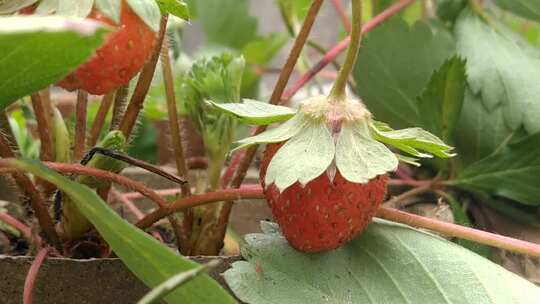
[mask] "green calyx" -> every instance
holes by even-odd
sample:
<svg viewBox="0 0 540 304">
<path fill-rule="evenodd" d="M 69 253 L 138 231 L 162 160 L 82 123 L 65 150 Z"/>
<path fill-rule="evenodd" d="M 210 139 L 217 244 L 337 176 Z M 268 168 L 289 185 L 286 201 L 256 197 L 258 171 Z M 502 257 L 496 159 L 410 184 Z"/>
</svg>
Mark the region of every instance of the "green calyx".
<svg viewBox="0 0 540 304">
<path fill-rule="evenodd" d="M 250 122 L 253 117 L 260 114 L 259 109 L 264 108 L 265 118 L 270 123 L 274 121 L 284 121 L 284 123 L 255 136 L 240 140 L 237 150 L 252 145 L 285 142 L 269 163 L 265 179 L 265 185 L 275 184 L 281 192 L 296 182 L 304 185 L 326 172 L 332 181 L 337 170 L 347 180 L 354 183 L 365 183 L 379 175 L 394 171 L 400 161 L 416 165 L 419 158 L 429 158 L 434 156 L 445 158 L 455 156 L 450 152 L 453 148 L 447 145 L 434 135 L 419 128 L 409 128 L 401 130 L 393 130 L 388 125 L 373 120 L 371 115 L 360 100 L 340 100 L 335 102 L 322 95 L 304 101 L 294 115 L 287 119 L 283 118 L 284 108 L 250 100 L 249 104 L 231 104 L 224 110 L 222 106 L 215 108 Z M 405 153 L 403 156 L 394 153 L 386 146 L 390 146 Z M 273 107 L 275 111 L 275 116 L 271 115 Z"/>
</svg>

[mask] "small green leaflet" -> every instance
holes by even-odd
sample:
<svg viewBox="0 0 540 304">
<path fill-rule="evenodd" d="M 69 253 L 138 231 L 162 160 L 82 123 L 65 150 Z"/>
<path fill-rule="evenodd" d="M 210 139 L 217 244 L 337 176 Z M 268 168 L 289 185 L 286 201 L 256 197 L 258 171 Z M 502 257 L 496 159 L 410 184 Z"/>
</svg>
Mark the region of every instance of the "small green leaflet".
<svg viewBox="0 0 540 304">
<path fill-rule="evenodd" d="M 160 27 L 161 15 L 160 9 L 158 5 L 155 1 L 141 0 L 126 0 L 129 5 L 138 16 L 152 29 L 156 32 L 158 32 Z"/>
<path fill-rule="evenodd" d="M 338 303 L 445 304 L 537 304 L 540 297 L 540 288 L 494 263 L 460 246 L 441 238 L 400 224 L 375 219 L 365 231 L 352 241 L 337 249 L 329 252 L 312 254 L 301 253 L 292 248 L 280 233 L 276 224 L 267 224 L 263 229 L 264 233 L 246 235 L 246 242 L 242 247 L 242 254 L 246 260 L 233 263 L 232 268 L 225 272 L 224 277 L 230 288 L 241 301 L 251 304 L 319 304 Z"/>
<path fill-rule="evenodd" d="M 465 61 L 458 57 L 453 57 L 446 61 L 439 70 L 435 71 L 425 91 L 418 99 L 418 107 L 420 115 L 420 120 L 424 128 L 439 136 L 446 141 L 450 139 L 460 116 L 463 103 L 466 84 L 465 67 Z"/>
<path fill-rule="evenodd" d="M 517 143 L 511 145 L 499 152 L 475 163 L 469 166 L 458 175 L 455 184 L 462 187 L 477 190 L 487 191 L 494 194 L 512 199 L 525 204 L 536 206 L 540 206 L 540 160 L 540 132 L 525 138 Z"/>
<path fill-rule="evenodd" d="M 399 130 L 392 130 L 387 126 L 381 127 L 381 123 L 373 123 L 371 126 L 372 136 L 379 141 L 392 146 L 415 157 L 426 158 L 430 158 L 434 155 L 443 158 L 448 158 L 456 155 L 449 152 L 454 148 L 447 145 L 436 136 L 420 128 L 410 128 Z M 426 154 L 419 151 L 427 152 Z"/>
<path fill-rule="evenodd" d="M 496 23 L 493 19 L 489 26 L 472 12 L 465 10 L 456 22 L 455 30 L 458 52 L 467 59 L 467 70 L 468 82 L 473 92 L 481 94 L 485 106 L 490 112 L 498 106 L 502 106 L 506 124 L 513 130 L 519 129 L 522 125 L 529 134 L 540 131 L 540 63 L 539 52 L 530 46 L 522 44 L 519 38 L 502 24 Z"/>
<path fill-rule="evenodd" d="M 494 0 L 494 3 L 503 9 L 508 10 L 512 12 L 525 18 L 531 19 L 537 22 L 540 18 L 540 1 L 536 0 Z"/>
<path fill-rule="evenodd" d="M 130 224 L 113 211 L 94 191 L 87 187 L 71 180 L 43 166 L 39 161 L 16 160 L 11 163 L 16 167 L 29 172 L 40 178 L 54 184 L 70 197 L 82 214 L 92 222 L 96 229 L 122 261 L 138 278 L 151 288 L 160 284 L 178 273 L 196 268 L 198 264 L 174 252 L 169 248 L 139 229 Z M 175 290 L 165 298 L 168 303 L 177 303 L 194 304 L 203 303 L 230 304 L 237 303 L 232 296 L 215 281 L 208 276 L 203 274 L 194 279 L 188 284 Z"/>
<path fill-rule="evenodd" d="M 307 120 L 302 113 L 297 113 L 294 117 L 290 119 L 276 128 L 270 129 L 262 133 L 255 136 L 243 139 L 237 142 L 239 145 L 233 151 L 244 148 L 251 145 L 260 144 L 273 143 L 285 141 L 289 139 L 299 133 L 306 125 L 308 123 Z"/>
<path fill-rule="evenodd" d="M 95 0 L 95 4 L 98 9 L 106 16 L 118 24 L 120 22 L 121 4 L 121 0 Z"/>
<path fill-rule="evenodd" d="M 335 153 L 335 145 L 331 134 L 326 125 L 326 124 L 318 122 L 309 122 L 303 129 L 284 144 L 273 157 L 268 167 L 265 179 L 266 186 L 274 183 L 280 192 L 297 182 L 304 185 L 321 175 L 330 165 L 334 159 Z"/>
<path fill-rule="evenodd" d="M 225 112 L 233 115 L 241 121 L 248 124 L 265 125 L 277 122 L 286 121 L 295 115 L 296 111 L 288 107 L 269 104 L 269 103 L 248 99 L 243 99 L 243 103 L 218 103 L 211 101 L 206 101 L 213 106 Z"/>
<path fill-rule="evenodd" d="M 190 14 L 188 6 L 183 0 L 156 0 L 156 1 L 160 8 L 163 14 L 168 13 L 175 16 L 187 21 L 190 19 Z"/>
<path fill-rule="evenodd" d="M 365 183 L 379 175 L 396 170 L 398 165 L 398 159 L 386 146 L 372 138 L 367 122 L 353 124 L 345 124 L 343 125 L 336 144 L 336 150 L 335 159 L 337 168 L 341 175 L 347 180 L 354 183 Z"/>
<path fill-rule="evenodd" d="M 419 161 L 419 159 L 402 155 L 400 154 L 395 154 L 399 161 L 404 163 L 418 167 L 422 166 L 421 165 L 418 161 Z"/>
</svg>

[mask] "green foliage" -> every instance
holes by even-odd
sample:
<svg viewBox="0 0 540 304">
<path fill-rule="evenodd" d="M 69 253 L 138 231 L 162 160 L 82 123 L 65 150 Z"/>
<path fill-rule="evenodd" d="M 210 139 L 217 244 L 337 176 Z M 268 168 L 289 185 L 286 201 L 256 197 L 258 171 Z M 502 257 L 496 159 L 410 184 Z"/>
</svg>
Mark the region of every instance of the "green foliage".
<svg viewBox="0 0 540 304">
<path fill-rule="evenodd" d="M 190 19 L 190 15 L 188 6 L 186 2 L 182 0 L 156 0 L 160 8 L 162 13 L 168 13 L 175 16 L 185 20 L 189 20 Z"/>
<path fill-rule="evenodd" d="M 276 4 L 279 6 L 280 12 L 285 23 L 288 28 L 291 35 L 296 35 L 296 33 L 299 29 L 303 20 L 307 14 L 309 7 L 311 3 L 311 0 L 275 0 Z"/>
<path fill-rule="evenodd" d="M 420 121 L 417 98 L 425 88 L 434 71 L 450 56 L 454 53 L 454 43 L 449 33 L 442 31 L 433 33 L 429 27 L 421 22 L 410 27 L 401 19 L 392 19 L 369 33 L 360 52 L 353 74 L 357 84 L 357 92 L 369 109 L 378 120 L 384 121 L 397 128 L 418 125 Z"/>
<path fill-rule="evenodd" d="M 536 20 L 540 20 L 540 2 L 536 0 L 494 0 L 494 3 L 503 9 L 508 10 L 516 14 L 529 19 Z"/>
<path fill-rule="evenodd" d="M 250 42 L 244 46 L 242 52 L 248 64 L 253 64 L 264 65 L 268 63 L 276 54 L 283 46 L 288 40 L 288 36 L 283 33 L 272 33 L 267 36 L 256 39 Z"/>
<path fill-rule="evenodd" d="M 196 15 L 197 19 L 201 24 L 209 42 L 229 47 L 237 50 L 241 49 L 248 43 L 256 39 L 257 35 L 257 20 L 249 15 L 249 4 L 247 0 L 196 0 L 191 2 L 190 7 L 194 7 L 196 11 Z"/>
<path fill-rule="evenodd" d="M 190 71 L 183 77 L 182 82 L 181 99 L 184 103 L 184 107 L 195 123 L 201 134 L 208 154 L 212 158 L 218 158 L 227 153 L 234 136 L 235 122 L 233 118 L 216 110 L 204 100 L 211 100 L 217 103 L 227 103 L 240 101 L 240 92 L 242 79 L 242 75 L 245 63 L 244 59 L 240 57 L 236 57 L 228 53 L 223 53 L 222 55 L 213 57 L 209 59 L 204 58 L 194 63 Z"/>
<path fill-rule="evenodd" d="M 461 12 L 466 6 L 466 0 L 440 0 L 436 10 L 437 14 L 441 21 L 448 23 L 453 24 Z"/>
<path fill-rule="evenodd" d="M 503 116 L 507 125 L 513 130 L 523 127 L 530 134 L 540 130 L 540 51 L 522 42 L 516 35 L 508 30 L 503 24 L 492 22 L 488 24 L 471 12 L 465 10 L 456 23 L 455 32 L 457 40 L 457 47 L 460 54 L 467 59 L 467 72 L 468 82 L 473 92 L 481 95 L 485 108 L 491 111 L 498 107 L 502 107 Z"/>
<path fill-rule="evenodd" d="M 540 140 L 540 131 L 538 133 L 531 135 L 522 140 L 503 149 L 497 153 L 475 163 L 462 171 L 455 182 L 456 185 L 477 190 L 481 190 L 515 200 L 528 205 L 540 206 L 540 179 L 537 178 L 540 174 Z"/>
<path fill-rule="evenodd" d="M 278 34 L 274 33 L 266 36 L 260 36 L 257 31 L 258 25 L 257 20 L 249 14 L 249 1 L 245 0 L 197 0 L 195 1 L 189 1 L 190 8 L 193 12 L 193 17 L 201 23 L 209 47 L 215 47 L 228 49 L 229 51 L 238 55 L 243 55 L 249 65 L 267 65 L 287 41 L 288 36 L 284 33 Z M 247 68 L 244 72 L 242 83 L 242 96 L 246 97 L 257 98 L 260 79 L 260 75 L 252 68 Z"/>
<path fill-rule="evenodd" d="M 435 156 L 442 158 L 448 158 L 456 155 L 450 152 L 454 148 L 449 146 L 436 136 L 420 128 L 409 128 L 398 130 L 394 130 L 387 125 L 376 121 L 371 127 L 371 133 L 373 137 L 379 141 L 392 146 L 415 157 L 428 158 Z"/>
<path fill-rule="evenodd" d="M 19 151 L 20 155 L 26 158 L 33 159 L 39 159 L 40 151 L 40 141 L 34 139 L 29 131 L 28 124 L 28 119 L 24 116 L 22 111 L 18 110 L 10 113 L 8 120 L 12 132 Z"/>
<path fill-rule="evenodd" d="M 0 67 L 0 111 L 17 99 L 43 88 L 50 84 L 60 80 L 85 61 L 102 42 L 105 34 L 108 30 L 98 23 L 82 20 L 76 20 L 57 17 L 0 17 L 0 56 L 1 60 Z"/>
<path fill-rule="evenodd" d="M 376 219 L 364 233 L 339 249 L 327 253 L 303 254 L 293 249 L 279 233 L 275 224 L 264 224 L 264 234 L 253 234 L 246 236 L 246 243 L 241 250 L 246 261 L 235 262 L 232 269 L 225 272 L 225 279 L 237 297 L 247 303 L 281 304 L 312 303 L 424 303 L 503 304 L 510 303 L 535 304 L 540 296 L 540 289 L 533 284 L 482 257 L 439 237 L 404 226 Z"/>
<path fill-rule="evenodd" d="M 457 124 L 458 128 L 454 135 L 454 140 L 456 148 L 459 153 L 459 159 L 463 165 L 467 165 L 484 158 L 496 151 L 501 149 L 509 142 L 518 137 L 520 132 L 511 130 L 507 125 L 504 120 L 502 107 L 497 107 L 491 111 L 486 108 L 480 96 L 475 95 L 468 87 L 465 91 L 465 96 L 463 106 L 459 120 Z"/>
<path fill-rule="evenodd" d="M 466 84 L 465 69 L 465 61 L 457 57 L 453 58 L 445 62 L 439 70 L 435 71 L 424 93 L 419 97 L 418 101 L 419 113 L 425 114 L 420 116 L 420 120 L 424 128 L 446 141 L 451 139 L 461 112 Z"/>
<path fill-rule="evenodd" d="M 145 110 L 145 116 L 142 117 L 138 125 L 134 138 L 130 142 L 127 148 L 127 153 L 135 158 L 143 160 L 154 164 L 157 162 L 158 144 L 157 142 L 158 132 L 153 124 L 152 120 L 149 119 Z"/>
<path fill-rule="evenodd" d="M 131 271 L 148 286 L 152 288 L 179 273 L 196 268 L 198 264 L 176 254 L 170 249 L 144 232 L 130 224 L 120 217 L 93 191 L 89 188 L 60 175 L 46 168 L 38 162 L 18 160 L 13 162 L 15 166 L 31 173 L 57 186 L 70 197 L 84 216 L 90 220 L 100 234 Z M 182 288 L 177 289 L 165 298 L 168 303 L 233 303 L 237 303 L 219 284 L 206 275 L 201 275 Z"/>
<path fill-rule="evenodd" d="M 286 121 L 296 114 L 296 110 L 283 106 L 278 106 L 267 103 L 249 99 L 244 99 L 242 103 L 218 103 L 211 101 L 207 101 L 213 106 L 221 110 L 234 116 L 240 121 L 244 123 L 260 125 L 266 125 L 277 122 Z"/>
</svg>

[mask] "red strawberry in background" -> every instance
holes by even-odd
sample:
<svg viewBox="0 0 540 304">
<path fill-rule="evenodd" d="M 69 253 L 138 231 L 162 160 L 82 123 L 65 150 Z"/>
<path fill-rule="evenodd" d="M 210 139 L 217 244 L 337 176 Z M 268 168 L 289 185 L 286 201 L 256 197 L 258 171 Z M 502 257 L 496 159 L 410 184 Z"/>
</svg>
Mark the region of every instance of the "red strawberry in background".
<svg viewBox="0 0 540 304">
<path fill-rule="evenodd" d="M 386 191 L 387 175 L 382 175 L 377 177 L 365 184 L 352 183 L 345 180 L 338 171 L 333 181 L 330 180 L 326 172 L 303 186 L 298 181 L 281 193 L 275 185 L 270 185 L 267 189 L 264 183 L 267 167 L 271 160 L 282 144 L 271 144 L 266 147 L 260 170 L 260 178 L 267 201 L 272 210 L 274 218 L 280 226 L 283 234 L 293 247 L 300 251 L 307 252 L 325 251 L 337 248 L 364 230 L 371 221 L 377 210 L 383 201 Z"/>
<path fill-rule="evenodd" d="M 88 18 L 96 20 L 110 25 L 116 27 L 115 31 L 108 35 L 106 42 L 97 50 L 95 55 L 60 82 L 59 81 L 58 85 L 70 91 L 78 89 L 82 89 L 92 94 L 101 95 L 108 93 L 120 86 L 127 84 L 142 68 L 144 64 L 150 57 L 155 46 L 157 34 L 122 0 L 120 18 L 120 24 L 116 24 L 110 19 L 106 17 L 94 8 Z"/>
</svg>

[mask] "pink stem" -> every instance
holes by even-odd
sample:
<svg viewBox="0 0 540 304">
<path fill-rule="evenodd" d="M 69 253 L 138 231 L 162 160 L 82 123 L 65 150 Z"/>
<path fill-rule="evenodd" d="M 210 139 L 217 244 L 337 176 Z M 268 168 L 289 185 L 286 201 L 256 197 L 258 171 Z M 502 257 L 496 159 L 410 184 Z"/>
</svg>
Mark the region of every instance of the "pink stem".
<svg viewBox="0 0 540 304">
<path fill-rule="evenodd" d="M 292 84 L 290 88 L 286 90 L 282 96 L 282 103 L 287 103 L 302 87 L 346 49 L 350 41 L 350 35 L 336 45 L 324 55 L 322 59 L 299 79 L 294 83 Z M 362 33 L 366 34 L 381 23 L 394 15 L 414 2 L 416 0 L 402 0 L 388 8 L 367 22 L 362 28 Z"/>
<path fill-rule="evenodd" d="M 222 189 L 226 188 L 229 184 L 233 177 L 235 172 L 238 167 L 238 166 L 244 157 L 245 153 L 245 150 L 240 150 L 242 151 L 239 151 L 234 154 L 230 164 L 227 168 L 224 174 L 221 176 L 220 185 Z"/>
<path fill-rule="evenodd" d="M 162 197 L 165 196 L 175 195 L 179 193 L 181 193 L 181 189 L 175 188 L 173 189 L 156 190 L 155 193 Z M 132 200 L 136 200 L 140 199 L 145 198 L 145 196 L 138 192 L 129 192 L 127 193 L 122 193 L 122 197 L 123 196 L 127 199 Z"/>
<path fill-rule="evenodd" d="M 33 290 L 37 277 L 40 268 L 45 259 L 49 253 L 50 250 L 48 246 L 39 251 L 32 264 L 29 270 L 25 280 L 23 294 L 23 304 L 32 304 L 33 298 Z"/>
<path fill-rule="evenodd" d="M 6 213 L 0 212 L 0 221 L 4 222 L 9 225 L 16 229 L 25 237 L 29 240 L 32 240 L 34 237 L 38 243 L 42 242 L 41 238 L 37 235 L 33 236 L 32 232 L 30 227 L 21 222 L 17 219 Z"/>
</svg>

